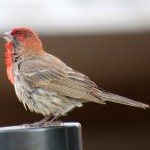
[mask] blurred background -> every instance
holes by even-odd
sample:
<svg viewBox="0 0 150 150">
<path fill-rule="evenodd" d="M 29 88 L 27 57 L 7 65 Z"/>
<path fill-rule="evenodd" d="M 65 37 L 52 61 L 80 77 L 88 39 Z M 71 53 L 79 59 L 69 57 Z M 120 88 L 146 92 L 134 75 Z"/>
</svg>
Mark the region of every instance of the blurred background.
<svg viewBox="0 0 150 150">
<path fill-rule="evenodd" d="M 89 76 L 92 80 L 96 82 L 99 87 L 106 90 L 135 100 L 150 104 L 150 70 L 149 66 L 150 62 L 150 0 L 54 0 L 7 0 L 0 0 L 0 37 L 5 32 L 11 30 L 15 27 L 25 26 L 31 28 L 38 33 L 43 43 L 43 46 L 46 51 L 58 57 L 70 66 L 79 71 Z M 84 107 L 75 109 L 66 116 L 60 119 L 66 122 L 80 122 L 82 126 L 84 150 L 149 150 L 150 134 L 150 110 L 145 110 L 112 103 L 108 103 L 104 106 L 92 103 L 86 103 Z M 5 41 L 1 37 L 0 42 L 0 70 L 1 74 L 0 83 L 0 126 L 18 125 L 25 123 L 31 123 L 42 119 L 44 117 L 25 110 L 23 106 L 18 100 L 13 87 L 6 77 L 5 66 L 4 47 Z"/>
</svg>

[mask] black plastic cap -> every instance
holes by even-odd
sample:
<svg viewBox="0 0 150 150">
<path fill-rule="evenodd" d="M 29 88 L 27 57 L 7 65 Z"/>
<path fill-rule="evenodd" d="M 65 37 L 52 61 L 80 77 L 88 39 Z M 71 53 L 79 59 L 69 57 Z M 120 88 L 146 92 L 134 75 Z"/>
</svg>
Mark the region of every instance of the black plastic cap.
<svg viewBox="0 0 150 150">
<path fill-rule="evenodd" d="M 0 150 L 83 150 L 82 145 L 81 125 L 78 123 L 63 123 L 65 124 L 59 126 L 55 126 L 39 128 L 22 128 L 22 126 L 16 126 L 0 128 Z"/>
</svg>

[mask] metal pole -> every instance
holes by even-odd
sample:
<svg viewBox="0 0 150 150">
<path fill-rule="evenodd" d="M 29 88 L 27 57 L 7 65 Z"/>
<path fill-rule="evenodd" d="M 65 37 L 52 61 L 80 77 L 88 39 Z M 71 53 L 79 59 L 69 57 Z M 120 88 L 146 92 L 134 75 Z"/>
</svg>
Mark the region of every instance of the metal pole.
<svg viewBox="0 0 150 150">
<path fill-rule="evenodd" d="M 4 127 L 0 128 L 0 150 L 83 150 L 82 145 L 81 125 L 78 123 L 65 123 L 62 125 L 58 126 L 54 126 L 39 128 L 22 128 L 22 126 L 20 126 Z"/>
</svg>

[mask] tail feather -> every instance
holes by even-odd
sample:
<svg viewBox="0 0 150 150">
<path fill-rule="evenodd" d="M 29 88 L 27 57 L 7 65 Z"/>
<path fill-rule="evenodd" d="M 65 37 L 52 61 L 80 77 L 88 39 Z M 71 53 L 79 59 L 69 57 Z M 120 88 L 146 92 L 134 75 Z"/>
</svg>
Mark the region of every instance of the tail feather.
<svg viewBox="0 0 150 150">
<path fill-rule="evenodd" d="M 123 97 L 118 95 L 103 91 L 96 89 L 93 91 L 95 96 L 99 98 L 101 100 L 106 102 L 107 101 L 118 103 L 131 106 L 142 108 L 147 109 L 145 108 L 149 108 L 149 105 L 139 102 L 132 100 L 128 98 Z"/>
</svg>

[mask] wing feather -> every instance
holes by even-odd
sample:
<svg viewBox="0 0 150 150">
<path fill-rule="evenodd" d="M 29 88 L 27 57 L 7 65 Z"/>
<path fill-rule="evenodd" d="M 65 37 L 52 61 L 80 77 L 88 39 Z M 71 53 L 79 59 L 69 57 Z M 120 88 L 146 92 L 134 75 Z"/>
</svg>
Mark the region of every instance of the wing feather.
<svg viewBox="0 0 150 150">
<path fill-rule="evenodd" d="M 93 89 L 97 87 L 95 83 L 93 82 L 86 76 L 77 71 L 74 70 L 67 66 L 61 61 L 60 60 L 55 58 L 55 59 L 49 58 L 51 59 L 47 60 L 49 62 L 37 60 L 29 61 L 24 62 L 20 68 L 20 72 L 26 81 L 31 83 L 32 85 L 37 86 L 41 88 L 46 90 L 51 91 L 70 97 L 80 99 L 82 99 L 86 101 L 91 101 L 100 103 L 104 103 L 90 93 Z"/>
</svg>

